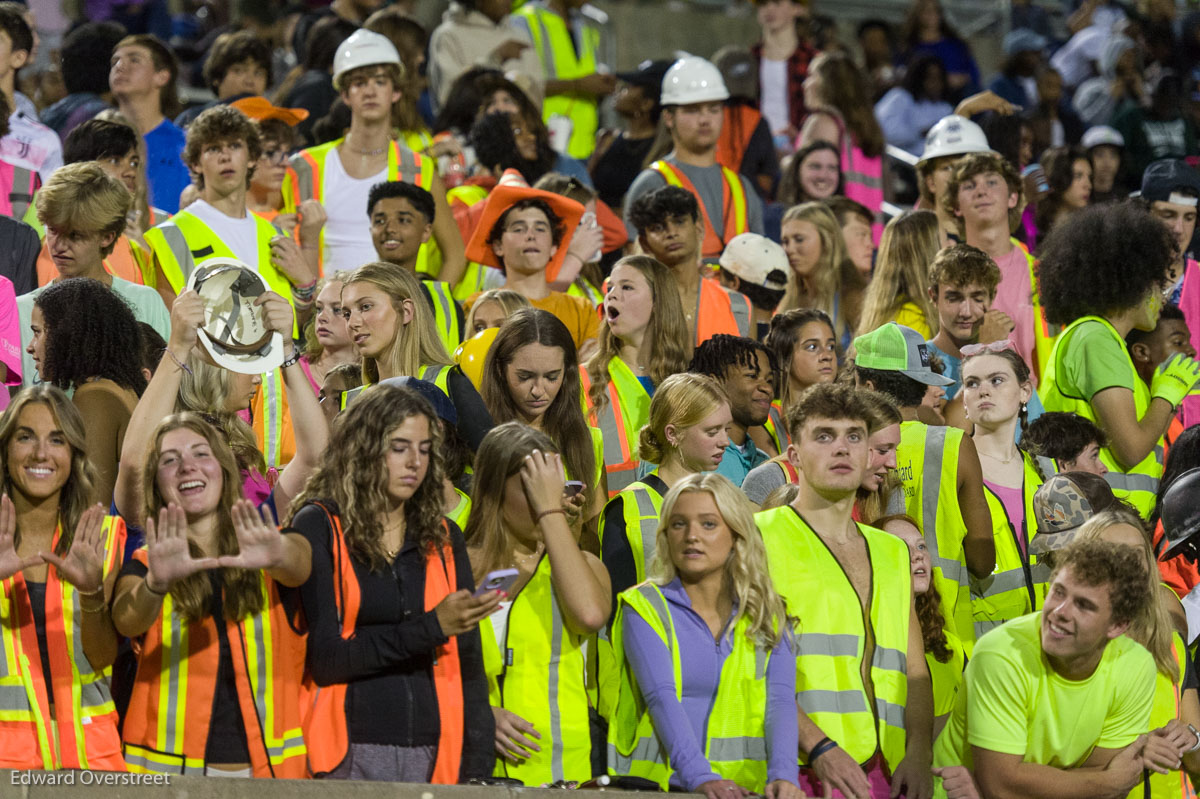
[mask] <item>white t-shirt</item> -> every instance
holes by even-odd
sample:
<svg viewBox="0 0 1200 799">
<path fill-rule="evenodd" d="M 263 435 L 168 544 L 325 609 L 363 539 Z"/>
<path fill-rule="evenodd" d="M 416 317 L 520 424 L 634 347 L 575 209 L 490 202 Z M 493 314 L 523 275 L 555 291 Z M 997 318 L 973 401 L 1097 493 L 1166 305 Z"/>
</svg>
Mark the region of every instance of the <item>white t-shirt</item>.
<svg viewBox="0 0 1200 799">
<path fill-rule="evenodd" d="M 346 174 L 338 153 L 335 149 L 326 160 L 324 179 L 324 200 L 327 216 L 324 232 L 324 270 L 326 274 L 342 270 L 353 270 L 365 264 L 379 260 L 370 236 L 370 225 L 367 207 L 370 189 L 376 184 L 387 180 L 387 168 L 365 179 L 354 178 Z"/>
<path fill-rule="evenodd" d="M 767 121 L 773 134 L 787 129 L 790 125 L 789 102 L 787 90 L 787 62 L 768 59 L 763 57 L 760 64 L 760 112 Z"/>
<path fill-rule="evenodd" d="M 38 172 L 44 185 L 49 179 L 53 172 L 63 165 L 62 142 L 53 130 L 39 122 L 36 118 L 18 110 L 10 115 L 9 120 L 10 132 L 0 140 L 0 157 L 15 164 Z"/>
<path fill-rule="evenodd" d="M 247 210 L 245 217 L 240 219 L 229 216 L 203 200 L 199 199 L 188 205 L 186 210 L 192 213 L 213 230 L 230 249 L 236 258 L 245 262 L 257 271 L 259 271 L 257 239 L 256 233 L 257 225 L 253 214 Z"/>
</svg>

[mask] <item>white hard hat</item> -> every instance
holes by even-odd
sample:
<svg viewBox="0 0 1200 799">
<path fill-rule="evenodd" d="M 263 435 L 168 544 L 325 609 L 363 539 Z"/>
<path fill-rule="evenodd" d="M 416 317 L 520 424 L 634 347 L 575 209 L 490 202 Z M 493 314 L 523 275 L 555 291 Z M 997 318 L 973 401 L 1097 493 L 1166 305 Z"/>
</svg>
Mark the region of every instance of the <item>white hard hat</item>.
<svg viewBox="0 0 1200 799">
<path fill-rule="evenodd" d="M 1100 125 L 1089 128 L 1082 136 L 1080 143 L 1083 148 L 1088 150 L 1101 145 L 1108 145 L 1120 148 L 1125 147 L 1125 140 L 1122 134 L 1110 126 Z"/>
<path fill-rule="evenodd" d="M 709 61 L 698 56 L 686 55 L 676 61 L 667 71 L 663 79 L 660 104 L 664 106 L 693 104 L 706 102 L 723 101 L 729 98 L 729 94 L 720 71 Z"/>
<path fill-rule="evenodd" d="M 926 137 L 924 149 L 918 164 L 934 158 L 984 152 L 993 152 L 982 129 L 975 123 L 962 116 L 952 114 L 944 117 L 931 128 Z"/>
<path fill-rule="evenodd" d="M 282 364 L 284 343 L 281 334 L 266 328 L 261 308 L 254 304 L 258 297 L 269 289 L 262 277 L 243 262 L 230 258 L 214 258 L 196 266 L 189 275 L 187 288 L 197 291 L 204 303 L 204 321 L 198 337 L 203 347 L 217 365 L 241 374 L 260 374 L 274 370 Z"/>
<path fill-rule="evenodd" d="M 340 79 L 345 73 L 360 67 L 381 64 L 394 64 L 403 70 L 403 66 L 397 50 L 390 40 L 381 34 L 364 29 L 359 29 L 342 42 L 335 53 L 333 83 L 339 91 L 343 88 L 340 83 Z"/>
<path fill-rule="evenodd" d="M 743 233 L 730 240 L 721 255 L 719 261 L 721 268 L 754 285 L 775 291 L 782 291 L 786 289 L 789 270 L 789 260 L 782 246 L 760 234 L 750 233 Z"/>
</svg>

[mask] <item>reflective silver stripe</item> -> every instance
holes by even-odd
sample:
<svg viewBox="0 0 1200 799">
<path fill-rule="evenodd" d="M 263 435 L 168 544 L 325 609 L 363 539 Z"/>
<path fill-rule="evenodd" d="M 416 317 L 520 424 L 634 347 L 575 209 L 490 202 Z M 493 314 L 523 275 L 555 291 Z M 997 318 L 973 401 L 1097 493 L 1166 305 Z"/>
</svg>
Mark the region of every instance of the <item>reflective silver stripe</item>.
<svg viewBox="0 0 1200 799">
<path fill-rule="evenodd" d="M 891 703 L 878 697 L 875 699 L 876 711 L 879 719 L 883 721 L 890 726 L 902 729 L 905 729 L 905 709 L 903 706 Z"/>
<path fill-rule="evenodd" d="M 559 684 L 559 657 L 563 644 L 563 622 L 560 610 L 552 588 L 550 601 L 551 611 L 551 659 L 549 665 L 549 695 L 550 733 L 552 741 L 551 763 L 552 781 L 564 780 L 563 756 L 564 750 L 561 713 L 558 702 Z"/>
<path fill-rule="evenodd" d="M 178 724 L 179 704 L 180 697 L 179 680 L 182 660 L 187 657 L 186 646 L 186 634 L 184 630 L 184 622 L 174 614 L 172 602 L 169 593 L 163 602 L 163 624 L 168 627 L 169 642 L 169 650 L 165 653 L 168 657 L 168 675 L 166 719 L 166 728 L 169 747 L 172 751 L 182 751 L 183 747 L 182 736 L 183 732 L 182 725 Z M 159 742 L 166 748 L 166 742 Z M 168 639 L 164 636 L 164 646 Z"/>
<path fill-rule="evenodd" d="M 1053 459 L 1043 456 L 1035 456 L 1035 460 L 1044 478 L 1047 479 L 1056 473 L 1056 469 Z"/>
<path fill-rule="evenodd" d="M 802 632 L 798 637 L 797 652 L 797 657 L 812 656 L 840 656 L 857 657 L 859 653 L 859 648 L 860 637 L 852 634 L 841 634 L 807 633 Z"/>
<path fill-rule="evenodd" d="M 1023 567 L 995 573 L 982 580 L 972 580 L 972 594 L 978 597 L 985 598 L 995 596 L 1005 592 L 1016 590 L 1023 590 L 1027 589 Z"/>
<path fill-rule="evenodd" d="M 457 329 L 457 318 L 453 308 L 453 302 L 445 288 L 445 284 L 434 281 L 424 281 L 425 285 L 434 301 L 440 307 L 441 327 L 447 338 L 447 343 L 451 340 L 461 338 Z"/>
<path fill-rule="evenodd" d="M 267 745 L 267 750 L 269 758 L 276 762 L 282 760 L 289 750 L 294 750 L 305 745 L 303 737 L 297 730 L 294 735 L 287 735 L 279 741 L 280 745 L 276 746 Z"/>
<path fill-rule="evenodd" d="M 875 668 L 907 674 L 907 656 L 904 651 L 880 646 L 876 646 L 872 659 L 872 667 Z"/>
<path fill-rule="evenodd" d="M 33 200 L 34 192 L 34 171 L 21 167 L 14 167 L 12 183 L 10 190 L 9 199 L 11 207 L 12 219 L 21 220 Z"/>
<path fill-rule="evenodd" d="M 993 619 L 984 619 L 982 620 L 975 620 L 973 624 L 976 640 L 987 632 L 1007 622 L 1007 620 Z"/>
<path fill-rule="evenodd" d="M 279 370 L 274 370 L 263 375 L 264 410 L 266 417 L 263 423 L 264 427 L 264 439 L 266 462 L 268 467 L 281 467 L 281 457 L 280 452 L 281 438 L 280 434 L 281 420 L 282 390 Z"/>
<path fill-rule="evenodd" d="M 638 738 L 632 752 L 628 755 L 621 754 L 612 743 L 608 743 L 608 764 L 618 774 L 628 774 L 632 771 L 634 762 L 644 762 L 657 763 L 663 761 L 660 744 L 656 736 Z"/>
<path fill-rule="evenodd" d="M 12 711 L 29 712 L 31 707 L 28 694 L 23 684 L 9 685 L 0 684 L 0 711 Z M 15 675 L 7 679 L 20 679 Z"/>
<path fill-rule="evenodd" d="M 797 702 L 804 711 L 809 714 L 818 712 L 846 714 L 867 711 L 866 698 L 864 693 L 857 690 L 839 691 L 810 689 L 798 692 L 796 696 Z"/>
<path fill-rule="evenodd" d="M 659 514 L 650 496 L 648 488 L 641 487 L 636 489 L 632 492 L 636 502 L 639 517 L 643 520 L 643 524 L 639 525 L 639 534 L 642 540 L 642 555 L 646 573 L 656 554 L 658 518 Z M 650 536 L 646 535 L 645 519 L 654 521 Z"/>
<path fill-rule="evenodd" d="M 734 737 L 730 738 L 713 738 L 708 741 L 708 760 L 715 761 L 733 762 L 744 761 L 763 762 L 767 760 L 767 749 L 765 739 L 761 737 Z"/>
<path fill-rule="evenodd" d="M 263 613 L 269 612 L 269 597 L 264 597 L 265 602 L 262 611 L 254 615 L 241 625 L 246 630 L 248 624 L 251 635 L 250 644 L 256 648 L 255 657 L 256 670 L 252 671 L 248 670 L 248 674 L 252 679 L 252 689 L 257 714 L 264 733 L 264 744 L 273 732 L 270 722 L 266 700 L 266 690 L 268 679 L 265 654 L 267 646 L 264 633 Z M 266 593 L 264 585 L 261 593 Z M 243 647 L 248 642 L 243 641 Z"/>
<path fill-rule="evenodd" d="M 963 564 L 958 560 L 941 557 L 938 542 L 938 521 L 937 517 L 940 499 L 941 477 L 946 441 L 946 428 L 939 426 L 927 426 L 923 457 L 924 465 L 922 473 L 922 516 L 923 528 L 933 564 L 942 570 L 943 576 L 961 586 L 966 578 L 966 571 Z"/>
<path fill-rule="evenodd" d="M 157 227 L 161 232 L 166 243 L 177 263 L 183 280 L 185 284 L 195 265 L 191 251 L 182 232 L 174 222 L 167 221 Z"/>
<path fill-rule="evenodd" d="M 874 189 L 882 189 L 883 183 L 881 177 L 873 176 L 867 174 L 853 169 L 846 169 L 844 173 L 845 182 L 855 184 Z"/>
<path fill-rule="evenodd" d="M 297 192 L 301 200 L 314 199 L 314 177 L 311 165 L 302 154 L 297 154 L 290 159 L 290 165 L 296 174 Z"/>
<path fill-rule="evenodd" d="M 1149 475 L 1133 473 L 1126 473 L 1115 471 L 1109 471 L 1104 476 L 1109 486 L 1115 490 L 1121 490 L 1129 492 L 1139 491 L 1157 494 L 1159 479 Z"/>
<path fill-rule="evenodd" d="M 752 337 L 750 304 L 748 300 L 745 296 L 734 292 L 730 292 L 730 307 L 737 327 L 743 337 Z"/>
<path fill-rule="evenodd" d="M 353 402 L 359 398 L 361 393 L 369 387 L 364 385 L 344 391 L 342 394 L 342 407 L 343 409 L 347 407 Z"/>
<path fill-rule="evenodd" d="M 607 474 L 608 489 L 611 492 L 624 490 L 637 481 L 635 469 L 631 468 L 630 469 L 610 471 Z"/>
<path fill-rule="evenodd" d="M 535 37 L 535 43 L 539 45 L 540 54 L 547 80 L 556 80 L 558 75 L 553 43 L 546 28 L 541 14 L 537 8 L 531 6 L 531 12 L 526 18 L 532 17 L 536 22 L 540 33 Z"/>
<path fill-rule="evenodd" d="M 659 619 L 664 629 L 667 633 L 667 644 L 669 649 L 673 649 L 674 635 L 672 634 L 673 624 L 670 613 L 664 598 L 658 589 L 650 585 L 643 585 L 638 587 L 639 593 L 649 602 Z"/>
<path fill-rule="evenodd" d="M 152 772 L 181 775 L 185 773 L 186 769 L 182 762 L 182 758 L 180 758 L 180 764 L 173 768 L 165 763 L 150 760 L 145 757 L 127 752 L 125 752 L 123 758 L 127 765 L 136 766 Z"/>
<path fill-rule="evenodd" d="M 614 410 L 615 391 L 610 392 L 609 400 L 598 413 L 598 425 L 601 431 L 606 466 L 615 466 L 625 463 L 624 453 L 621 446 L 621 439 L 624 435 L 624 431 L 619 428 Z M 608 489 L 615 490 L 614 486 L 610 484 Z M 630 455 L 631 461 L 634 454 L 631 449 Z M 636 481 L 632 479 L 629 484 Z"/>
</svg>

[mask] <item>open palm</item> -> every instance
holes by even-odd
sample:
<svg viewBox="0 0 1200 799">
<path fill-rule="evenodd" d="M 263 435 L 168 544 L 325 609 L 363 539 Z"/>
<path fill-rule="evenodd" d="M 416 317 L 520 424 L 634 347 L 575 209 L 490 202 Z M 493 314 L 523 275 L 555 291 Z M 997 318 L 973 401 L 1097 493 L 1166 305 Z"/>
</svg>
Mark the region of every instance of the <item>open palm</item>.
<svg viewBox="0 0 1200 799">
<path fill-rule="evenodd" d="M 16 519 L 15 507 L 7 495 L 1 495 L 0 500 L 0 580 L 6 579 L 28 567 L 40 565 L 45 562 L 39 554 L 25 558 L 21 558 L 16 551 L 15 545 Z"/>
<path fill-rule="evenodd" d="M 151 589 L 159 593 L 164 593 L 176 582 L 204 570 L 218 567 L 217 558 L 193 558 L 188 543 L 186 518 L 183 509 L 171 502 L 167 507 L 160 509 L 157 526 L 152 518 L 146 519 L 146 536 L 148 560 L 148 571 L 146 579 Z"/>
<path fill-rule="evenodd" d="M 271 569 L 282 565 L 286 548 L 283 536 L 270 517 L 270 511 L 265 509 L 260 513 L 251 502 L 243 499 L 236 503 L 231 510 L 232 521 L 239 546 L 239 554 L 222 556 L 218 559 L 220 566 L 247 569 Z"/>
<path fill-rule="evenodd" d="M 62 578 L 67 579 L 80 593 L 91 594 L 103 589 L 103 566 L 105 558 L 105 536 L 103 532 L 104 508 L 97 504 L 84 511 L 76 527 L 70 548 L 65 559 L 53 552 L 41 552 L 40 558 L 55 567 Z"/>
</svg>

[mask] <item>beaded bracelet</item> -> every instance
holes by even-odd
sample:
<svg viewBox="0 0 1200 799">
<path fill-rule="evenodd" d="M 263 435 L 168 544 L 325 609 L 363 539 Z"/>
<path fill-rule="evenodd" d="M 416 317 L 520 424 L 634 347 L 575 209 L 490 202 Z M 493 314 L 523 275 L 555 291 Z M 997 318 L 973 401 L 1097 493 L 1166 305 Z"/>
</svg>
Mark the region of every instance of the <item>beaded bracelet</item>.
<svg viewBox="0 0 1200 799">
<path fill-rule="evenodd" d="M 171 351 L 169 347 L 165 347 L 162 351 L 169 355 L 174 362 L 184 371 L 190 375 L 193 374 L 192 370 L 186 363 L 182 361 Z"/>
</svg>

